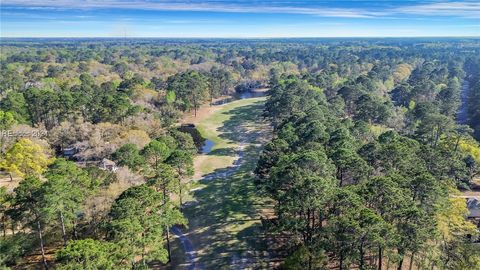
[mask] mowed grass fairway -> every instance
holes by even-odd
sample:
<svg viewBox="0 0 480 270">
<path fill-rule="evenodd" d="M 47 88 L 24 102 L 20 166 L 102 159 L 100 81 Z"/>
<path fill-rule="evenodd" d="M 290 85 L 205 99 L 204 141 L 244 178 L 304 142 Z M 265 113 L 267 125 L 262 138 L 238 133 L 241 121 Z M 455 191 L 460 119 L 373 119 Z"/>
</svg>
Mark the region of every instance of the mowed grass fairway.
<svg viewBox="0 0 480 270">
<path fill-rule="evenodd" d="M 263 108 L 266 97 L 238 100 L 225 105 L 200 121 L 195 123 L 204 137 L 216 143 L 209 155 L 199 155 L 195 161 L 197 170 L 201 175 L 191 194 L 191 200 L 183 210 L 189 221 L 189 228 L 185 231 L 198 253 L 199 267 L 205 269 L 242 269 L 257 266 L 261 264 L 266 255 L 261 238 L 259 207 L 261 203 L 253 182 L 253 172 L 262 146 L 267 140 L 270 133 L 269 125 L 263 120 L 262 115 Z"/>
<path fill-rule="evenodd" d="M 212 114 L 204 118 L 195 124 L 197 128 L 204 138 L 208 139 L 216 143 L 208 155 L 199 155 L 195 161 L 195 170 L 197 179 L 220 168 L 228 167 L 237 158 L 235 151 L 239 146 L 242 140 L 249 139 L 243 136 L 242 132 L 247 131 L 251 125 L 255 125 L 263 121 L 261 116 L 264 102 L 267 99 L 264 97 L 260 98 L 254 98 L 238 100 L 222 105 L 221 109 L 217 110 Z"/>
</svg>

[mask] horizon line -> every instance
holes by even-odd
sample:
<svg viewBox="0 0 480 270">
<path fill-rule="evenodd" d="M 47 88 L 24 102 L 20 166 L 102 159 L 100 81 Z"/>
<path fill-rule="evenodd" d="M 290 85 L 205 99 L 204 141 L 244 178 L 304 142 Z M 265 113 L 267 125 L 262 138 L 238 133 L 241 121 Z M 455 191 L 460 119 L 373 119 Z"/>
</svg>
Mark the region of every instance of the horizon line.
<svg viewBox="0 0 480 270">
<path fill-rule="evenodd" d="M 128 37 L 118 36 L 56 36 L 40 36 L 32 37 L 24 36 L 20 37 L 10 36 L 0 36 L 0 39 L 40 39 L 44 38 L 49 39 L 64 39 L 68 38 L 75 39 L 97 39 L 95 38 L 104 39 L 168 39 L 305 39 L 328 38 L 392 38 L 480 38 L 480 35 L 471 36 L 467 35 L 468 36 L 299 36 L 291 37 L 287 36 L 265 37 L 258 36 L 235 37 L 207 37 L 209 36 L 201 37 L 194 37 L 196 36 L 184 37 L 175 36 L 167 37 L 143 36 L 132 36 Z"/>
</svg>

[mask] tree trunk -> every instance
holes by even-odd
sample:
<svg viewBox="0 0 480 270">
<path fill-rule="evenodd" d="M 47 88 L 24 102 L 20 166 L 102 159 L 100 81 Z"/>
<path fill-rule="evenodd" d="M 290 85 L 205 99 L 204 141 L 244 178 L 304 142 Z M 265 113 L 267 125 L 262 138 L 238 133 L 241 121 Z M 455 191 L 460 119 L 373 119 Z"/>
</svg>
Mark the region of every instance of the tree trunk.
<svg viewBox="0 0 480 270">
<path fill-rule="evenodd" d="M 6 218 L 4 214 L 2 217 L 2 224 L 3 238 L 7 237 L 6 236 Z"/>
<path fill-rule="evenodd" d="M 78 234 L 76 221 L 74 218 L 72 222 L 73 232 L 73 238 L 76 240 L 78 240 Z"/>
<path fill-rule="evenodd" d="M 364 267 L 364 263 L 365 265 L 364 258 L 363 241 L 363 239 L 361 243 L 360 242 L 359 251 L 360 259 L 359 268 L 360 270 L 364 270 L 365 266 Z"/>
<path fill-rule="evenodd" d="M 454 149 L 455 154 L 457 152 L 460 140 L 460 135 L 456 141 Z"/>
<path fill-rule="evenodd" d="M 383 256 L 382 248 L 380 246 L 378 249 L 378 270 L 382 270 Z"/>
<path fill-rule="evenodd" d="M 63 213 L 61 212 L 60 211 L 60 216 L 61 224 L 62 234 L 64 245 L 65 247 L 67 244 L 67 239 L 65 226 Z"/>
<path fill-rule="evenodd" d="M 342 270 L 343 270 L 343 254 L 340 254 L 339 263 L 339 269 Z"/>
<path fill-rule="evenodd" d="M 343 185 L 343 170 L 342 168 L 338 168 L 337 173 L 337 177 L 339 181 L 339 186 L 342 187 Z"/>
<path fill-rule="evenodd" d="M 48 266 L 45 255 L 44 243 L 42 233 L 40 222 L 41 221 L 37 220 L 37 225 L 38 235 L 40 240 L 40 244 L 42 259 L 43 264 L 45 269 L 48 269 Z"/>
<path fill-rule="evenodd" d="M 145 259 L 146 249 L 145 245 L 145 241 L 144 237 L 145 237 L 144 233 L 142 233 L 142 255 L 141 253 L 142 263 L 144 267 L 146 264 Z"/>
<path fill-rule="evenodd" d="M 165 205 L 167 201 L 167 193 L 165 185 L 162 189 L 163 197 L 163 204 Z"/>
<path fill-rule="evenodd" d="M 180 176 L 179 178 L 179 197 L 180 209 L 182 209 L 183 200 L 182 199 L 182 184 Z"/>
<path fill-rule="evenodd" d="M 169 235 L 169 228 L 170 227 L 166 226 L 166 234 L 167 246 L 168 258 L 168 262 L 171 262 L 171 249 Z"/>
<path fill-rule="evenodd" d="M 404 259 L 403 254 L 398 264 L 397 270 L 401 270 L 403 265 L 403 263 Z"/>
<path fill-rule="evenodd" d="M 437 147 L 440 136 L 440 133 L 441 129 L 438 125 L 437 127 L 437 130 L 435 138 L 434 147 L 435 148 Z"/>
<path fill-rule="evenodd" d="M 312 239 L 312 235 L 311 218 L 311 210 L 309 207 L 307 210 L 307 243 L 310 244 Z"/>
<path fill-rule="evenodd" d="M 412 270 L 413 264 L 415 253 L 412 253 L 410 260 L 409 269 L 410 270 Z"/>
<path fill-rule="evenodd" d="M 166 233 L 167 247 L 168 259 L 168 263 L 171 262 L 171 249 L 169 235 L 169 228 L 167 224 L 166 229 Z M 167 202 L 167 191 L 165 186 L 164 185 L 162 189 L 163 197 L 163 203 L 166 204 Z"/>
<path fill-rule="evenodd" d="M 11 182 L 13 182 L 13 178 L 11 173 L 9 173 L 10 181 Z"/>
</svg>

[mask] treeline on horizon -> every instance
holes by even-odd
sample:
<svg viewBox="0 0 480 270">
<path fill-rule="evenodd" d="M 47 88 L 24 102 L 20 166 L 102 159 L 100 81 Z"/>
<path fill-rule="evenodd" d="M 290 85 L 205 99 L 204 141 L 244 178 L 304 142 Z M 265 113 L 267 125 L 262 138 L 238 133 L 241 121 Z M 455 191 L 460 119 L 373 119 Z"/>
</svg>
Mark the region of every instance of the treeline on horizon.
<svg viewBox="0 0 480 270">
<path fill-rule="evenodd" d="M 472 243 L 478 238 L 476 225 L 465 219 L 467 212 L 465 200 L 457 197 L 459 190 L 469 190 L 479 172 L 480 148 L 477 140 L 480 136 L 479 43 L 474 39 L 301 40 L 261 41 L 255 40 L 169 41 L 123 40 L 50 41 L 44 42 L 34 40 L 2 42 L 0 61 L 0 129 L 42 135 L 19 138 L 1 136 L 0 141 L 0 166 L 15 187 L 1 189 L 1 223 L 3 234 L 0 244 L 0 264 L 10 267 L 26 264 L 28 258 L 43 251 L 43 264 L 60 269 L 78 269 L 83 262 L 93 269 L 146 268 L 151 262 L 169 262 L 169 227 L 188 223 L 179 210 L 193 172 L 192 160 L 197 150 L 191 136 L 174 128 L 183 113 L 191 112 L 221 96 L 266 86 L 272 88 L 264 111 L 274 128 L 274 138 L 266 145 L 257 165 L 255 181 L 262 195 L 274 201 L 274 216 L 265 218 L 265 229 L 278 244 L 272 253 L 281 258 L 283 269 L 374 268 L 400 267 L 408 262 L 420 269 L 474 269 L 480 266 L 479 249 Z M 114 172 L 97 169 L 103 159 L 114 160 L 120 168 Z M 457 113 L 461 106 L 467 106 L 466 125 L 457 124 Z M 465 81 L 469 82 L 468 101 L 462 105 L 461 88 Z M 67 148 L 75 153 L 67 159 L 62 158 Z"/>
</svg>

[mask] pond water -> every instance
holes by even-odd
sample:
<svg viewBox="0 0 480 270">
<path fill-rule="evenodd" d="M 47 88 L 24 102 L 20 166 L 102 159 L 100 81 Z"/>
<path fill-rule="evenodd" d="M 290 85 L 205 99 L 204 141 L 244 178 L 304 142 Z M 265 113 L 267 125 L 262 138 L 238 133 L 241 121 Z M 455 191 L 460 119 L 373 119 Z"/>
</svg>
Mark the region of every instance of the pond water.
<svg viewBox="0 0 480 270">
<path fill-rule="evenodd" d="M 265 96 L 265 92 L 263 91 L 247 91 L 238 94 L 239 98 L 242 99 L 252 98 Z"/>
<path fill-rule="evenodd" d="M 214 106 L 226 104 L 233 101 L 235 99 L 233 98 L 224 98 L 226 99 L 222 99 L 212 103 L 213 106 L 214 104 Z"/>
<path fill-rule="evenodd" d="M 204 142 L 203 147 L 202 145 L 201 153 L 203 154 L 207 154 L 211 152 L 213 147 L 215 144 L 214 142 L 208 139 L 207 138 Z"/>
<path fill-rule="evenodd" d="M 248 91 L 240 93 L 236 93 L 233 97 L 222 99 L 212 103 L 213 106 L 223 105 L 239 99 L 246 99 L 251 98 L 262 97 L 266 95 L 266 91 L 257 91 L 253 90 L 255 91 Z"/>
</svg>

